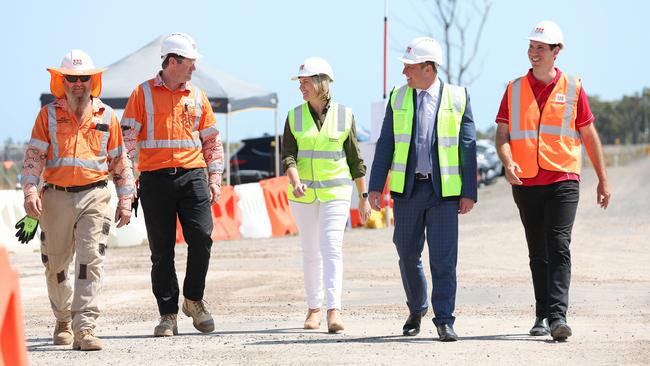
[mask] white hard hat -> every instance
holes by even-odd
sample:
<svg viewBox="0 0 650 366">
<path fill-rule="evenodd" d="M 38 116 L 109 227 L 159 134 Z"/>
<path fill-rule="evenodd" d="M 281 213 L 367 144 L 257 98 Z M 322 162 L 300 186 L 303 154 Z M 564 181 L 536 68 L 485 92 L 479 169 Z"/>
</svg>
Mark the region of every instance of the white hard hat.
<svg viewBox="0 0 650 366">
<path fill-rule="evenodd" d="M 412 40 L 408 45 L 402 57 L 398 57 L 398 60 L 406 64 L 416 64 L 428 61 L 434 62 L 438 65 L 443 65 L 442 59 L 443 59 L 441 46 L 433 38 L 427 37 L 419 37 Z"/>
<path fill-rule="evenodd" d="M 536 41 L 551 45 L 555 44 L 559 44 L 564 48 L 563 34 L 561 29 L 554 21 L 545 20 L 536 24 L 532 30 L 527 38 L 529 40 Z"/>
<path fill-rule="evenodd" d="M 95 68 L 93 61 L 88 54 L 81 50 L 77 49 L 73 49 L 63 57 L 59 68 L 49 68 L 47 69 L 65 75 L 91 75 L 103 72 L 105 68 Z"/>
<path fill-rule="evenodd" d="M 66 95 L 63 83 L 63 79 L 64 75 L 91 75 L 91 95 L 97 97 L 101 94 L 102 82 L 101 77 L 106 68 L 96 68 L 92 60 L 88 54 L 81 50 L 77 49 L 73 49 L 64 56 L 59 67 L 47 68 L 51 76 L 50 85 L 50 90 L 53 96 L 57 98 L 62 98 Z"/>
<path fill-rule="evenodd" d="M 198 59 L 204 57 L 197 52 L 197 46 L 195 41 L 188 35 L 184 33 L 172 33 L 163 40 L 161 46 L 161 57 L 165 57 L 166 55 L 171 53 L 179 55 L 189 59 Z"/>
<path fill-rule="evenodd" d="M 317 57 L 309 57 L 300 65 L 299 70 L 297 75 L 291 78 L 291 80 L 296 80 L 301 77 L 307 77 L 322 74 L 327 75 L 331 81 L 334 81 L 333 71 L 329 63 L 324 59 Z"/>
</svg>

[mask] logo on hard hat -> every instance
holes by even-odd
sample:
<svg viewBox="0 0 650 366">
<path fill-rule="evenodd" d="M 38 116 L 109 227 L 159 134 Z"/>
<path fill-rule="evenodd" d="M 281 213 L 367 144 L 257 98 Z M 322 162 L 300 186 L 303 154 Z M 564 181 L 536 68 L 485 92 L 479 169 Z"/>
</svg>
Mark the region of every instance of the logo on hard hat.
<svg viewBox="0 0 650 366">
<path fill-rule="evenodd" d="M 72 65 L 75 66 L 79 66 L 83 64 L 82 59 L 73 59 L 72 61 Z"/>
<path fill-rule="evenodd" d="M 304 69 L 304 64 L 301 64 L 299 68 L 300 71 L 303 71 Z"/>
<path fill-rule="evenodd" d="M 406 53 L 411 53 L 412 49 L 409 45 L 406 49 Z"/>
<path fill-rule="evenodd" d="M 534 32 L 537 33 L 544 33 L 544 28 L 540 27 L 536 27 Z"/>
</svg>

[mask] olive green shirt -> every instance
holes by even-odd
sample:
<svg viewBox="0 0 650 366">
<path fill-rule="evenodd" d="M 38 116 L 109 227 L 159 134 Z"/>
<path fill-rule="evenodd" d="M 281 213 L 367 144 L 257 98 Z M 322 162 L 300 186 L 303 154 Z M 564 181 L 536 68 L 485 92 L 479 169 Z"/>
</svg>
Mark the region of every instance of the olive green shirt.
<svg viewBox="0 0 650 366">
<path fill-rule="evenodd" d="M 343 148 L 346 155 L 347 164 L 350 170 L 352 179 L 356 179 L 365 176 L 366 172 L 366 167 L 360 153 L 359 146 L 356 136 L 356 132 L 354 116 L 352 116 L 351 130 L 346 140 L 344 141 Z M 290 167 L 296 167 L 296 162 L 298 150 L 298 145 L 294 135 L 291 131 L 288 115 L 285 124 L 282 146 L 282 159 L 285 172 Z M 318 129 L 320 130 L 324 122 L 328 110 L 330 106 L 330 101 L 328 101 L 325 106 L 321 115 L 319 115 L 309 106 L 310 113 Z"/>
</svg>

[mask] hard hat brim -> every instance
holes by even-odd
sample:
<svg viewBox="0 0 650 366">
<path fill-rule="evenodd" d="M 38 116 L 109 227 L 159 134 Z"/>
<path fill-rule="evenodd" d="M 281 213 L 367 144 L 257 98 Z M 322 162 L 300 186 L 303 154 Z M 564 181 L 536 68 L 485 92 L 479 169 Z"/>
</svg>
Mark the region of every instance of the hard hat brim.
<svg viewBox="0 0 650 366">
<path fill-rule="evenodd" d="M 57 73 L 63 75 L 93 75 L 98 74 L 103 72 L 107 69 L 105 68 L 99 68 L 84 70 L 79 70 L 63 68 L 59 67 L 60 68 L 51 67 L 53 68 L 47 68 L 47 72 L 48 71 L 52 73 Z"/>
<path fill-rule="evenodd" d="M 550 42 L 547 40 L 543 38 L 537 37 L 526 37 L 527 40 L 540 42 L 549 45 L 558 44 L 562 45 L 563 48 L 564 46 L 565 45 L 561 42 L 555 43 Z"/>
<path fill-rule="evenodd" d="M 63 84 L 64 75 L 91 75 L 91 95 L 94 97 L 99 97 L 102 87 L 102 73 L 106 68 L 100 69 L 86 70 L 82 73 L 76 72 L 68 72 L 73 70 L 61 68 L 47 68 L 51 75 L 50 88 L 51 94 L 57 98 L 65 98 L 65 92 Z M 99 72 L 89 73 L 87 72 L 98 70 L 100 70 Z M 64 70 L 66 72 L 60 72 L 60 70 Z"/>
<path fill-rule="evenodd" d="M 319 75 L 319 73 L 311 73 L 307 74 L 301 74 L 291 77 L 291 80 L 297 80 L 300 78 L 305 77 L 309 77 Z M 324 74 L 322 75 L 326 75 L 330 80 L 332 83 L 334 80 L 334 79 L 328 75 Z"/>
<path fill-rule="evenodd" d="M 402 57 L 398 57 L 397 59 L 405 64 L 409 64 L 410 65 L 423 63 L 428 61 L 433 62 L 438 66 L 441 66 L 442 64 L 438 62 L 431 60 L 424 60 L 420 61 L 409 59 Z"/>
</svg>

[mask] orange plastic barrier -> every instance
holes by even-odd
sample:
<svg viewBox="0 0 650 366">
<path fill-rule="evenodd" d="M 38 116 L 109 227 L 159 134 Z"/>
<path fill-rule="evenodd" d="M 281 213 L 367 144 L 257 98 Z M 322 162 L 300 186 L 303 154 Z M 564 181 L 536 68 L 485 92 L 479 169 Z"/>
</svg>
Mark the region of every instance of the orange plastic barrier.
<svg viewBox="0 0 650 366">
<path fill-rule="evenodd" d="M 262 188 L 268 215 L 270 219 L 272 228 L 272 236 L 281 236 L 298 233 L 298 231 L 295 220 L 290 211 L 287 196 L 287 189 L 289 185 L 289 178 L 286 176 L 282 176 L 259 181 Z"/>
<path fill-rule="evenodd" d="M 232 186 L 221 186 L 221 196 L 219 202 L 211 207 L 212 211 L 213 229 L 211 236 L 213 240 L 228 240 L 239 239 L 241 236 L 239 229 L 241 222 L 239 218 L 239 212 L 238 205 L 239 197 Z M 177 217 L 176 230 L 176 244 L 184 243 L 185 241 L 179 219 Z"/>
<path fill-rule="evenodd" d="M 221 186 L 221 196 L 219 202 L 212 206 L 213 222 L 214 226 L 212 234 L 213 240 L 228 240 L 239 239 L 241 236 L 239 228 L 241 224 L 241 220 L 239 218 L 239 212 L 238 205 L 239 197 L 232 186 Z"/>
<path fill-rule="evenodd" d="M 27 353 L 24 334 L 22 309 L 20 303 L 18 275 L 10 266 L 8 256 L 5 248 L 0 247 L 0 366 L 4 365 L 19 366 L 27 365 Z"/>
</svg>

